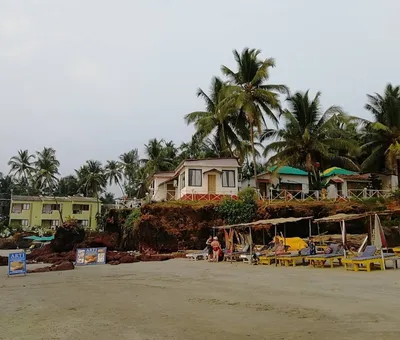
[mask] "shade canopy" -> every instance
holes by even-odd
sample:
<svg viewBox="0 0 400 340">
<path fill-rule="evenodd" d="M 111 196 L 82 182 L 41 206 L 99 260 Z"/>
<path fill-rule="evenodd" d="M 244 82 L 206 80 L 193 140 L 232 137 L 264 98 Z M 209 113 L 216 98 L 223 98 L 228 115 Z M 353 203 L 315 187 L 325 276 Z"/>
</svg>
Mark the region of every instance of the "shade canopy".
<svg viewBox="0 0 400 340">
<path fill-rule="evenodd" d="M 369 214 L 366 213 L 362 214 L 347 214 L 341 213 L 343 214 L 338 214 L 329 216 L 322 218 L 314 220 L 314 223 L 324 223 L 337 222 L 353 220 L 360 219 L 365 217 L 369 215 Z"/>
<path fill-rule="evenodd" d="M 287 223 L 292 223 L 297 222 L 301 220 L 309 220 L 313 218 L 314 217 L 311 216 L 307 217 L 297 217 L 279 218 L 263 220 L 247 223 L 235 224 L 222 226 L 214 227 L 216 229 L 221 229 L 240 228 L 247 228 L 256 227 L 260 225 L 277 225 Z"/>
<path fill-rule="evenodd" d="M 26 236 L 28 237 L 24 237 L 24 239 L 36 241 L 41 242 L 45 242 L 52 241 L 54 238 L 54 236 L 45 237 L 33 236 Z"/>
<path fill-rule="evenodd" d="M 337 167 L 331 167 L 322 172 L 322 177 L 336 176 L 339 175 L 355 175 L 359 173 L 357 173 L 352 171 Z"/>
</svg>

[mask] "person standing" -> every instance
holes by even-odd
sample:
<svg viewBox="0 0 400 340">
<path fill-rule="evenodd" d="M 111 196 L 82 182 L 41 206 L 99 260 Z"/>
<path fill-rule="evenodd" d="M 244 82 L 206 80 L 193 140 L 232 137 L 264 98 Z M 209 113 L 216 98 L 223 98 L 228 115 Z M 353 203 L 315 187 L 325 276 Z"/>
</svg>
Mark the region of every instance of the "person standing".
<svg viewBox="0 0 400 340">
<path fill-rule="evenodd" d="M 213 240 L 212 236 L 210 235 L 206 242 L 207 249 L 208 253 L 208 262 L 211 262 L 213 259 L 213 249 L 211 245 L 211 244 Z"/>
<path fill-rule="evenodd" d="M 218 262 L 219 254 L 221 247 L 221 245 L 219 241 L 217 236 L 216 235 L 213 239 L 212 243 L 211 241 L 211 245 L 213 252 L 213 262 Z"/>
</svg>

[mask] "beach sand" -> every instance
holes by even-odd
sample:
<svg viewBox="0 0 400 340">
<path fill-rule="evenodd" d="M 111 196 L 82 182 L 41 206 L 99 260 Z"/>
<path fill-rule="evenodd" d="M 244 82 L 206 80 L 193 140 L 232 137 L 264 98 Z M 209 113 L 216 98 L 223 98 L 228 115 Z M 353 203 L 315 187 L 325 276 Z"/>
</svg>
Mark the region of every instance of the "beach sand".
<svg viewBox="0 0 400 340">
<path fill-rule="evenodd" d="M 154 340 L 165 339 L 184 340 L 241 339 L 398 339 L 400 332 L 400 271 L 388 270 L 384 272 L 359 273 L 347 272 L 342 268 L 328 269 L 317 269 L 305 267 L 285 268 L 262 266 L 252 266 L 241 263 L 209 263 L 204 261 L 192 262 L 185 259 L 176 259 L 171 261 L 138 263 L 115 266 L 105 265 L 79 267 L 72 271 L 29 274 L 25 277 L 6 278 L 7 267 L 0 267 L 0 339 L 113 339 Z"/>
</svg>

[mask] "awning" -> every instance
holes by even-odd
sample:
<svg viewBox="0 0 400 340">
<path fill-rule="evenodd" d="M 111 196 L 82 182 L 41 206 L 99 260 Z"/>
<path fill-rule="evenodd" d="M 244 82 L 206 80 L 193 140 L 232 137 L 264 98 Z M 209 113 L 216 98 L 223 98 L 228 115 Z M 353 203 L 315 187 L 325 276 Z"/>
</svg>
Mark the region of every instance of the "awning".
<svg viewBox="0 0 400 340">
<path fill-rule="evenodd" d="M 301 220 L 305 220 L 307 219 L 309 220 L 313 218 L 312 216 L 307 216 L 309 217 L 297 217 L 279 218 L 263 220 L 247 223 L 229 225 L 214 227 L 214 229 L 224 229 L 237 228 L 241 228 L 256 227 L 262 225 L 277 225 L 286 223 L 290 223 L 297 222 Z"/>
<path fill-rule="evenodd" d="M 52 241 L 54 238 L 54 236 L 45 237 L 31 236 L 26 236 L 28 237 L 24 237 L 24 239 L 36 241 L 41 242 L 45 242 Z"/>
<path fill-rule="evenodd" d="M 314 220 L 314 223 L 323 223 L 336 222 L 345 221 L 354 220 L 358 219 L 363 218 L 370 215 L 370 213 L 356 214 L 347 214 L 341 213 L 343 214 L 338 214 L 329 216 L 322 218 Z"/>
<path fill-rule="evenodd" d="M 207 174 L 208 173 L 215 172 L 219 174 L 220 174 L 223 172 L 217 169 L 213 168 L 213 169 L 205 171 L 204 173 L 203 171 L 203 175 Z"/>
<path fill-rule="evenodd" d="M 338 177 L 334 177 L 334 178 L 329 179 L 330 182 L 339 183 L 344 183 L 344 180 Z"/>
</svg>

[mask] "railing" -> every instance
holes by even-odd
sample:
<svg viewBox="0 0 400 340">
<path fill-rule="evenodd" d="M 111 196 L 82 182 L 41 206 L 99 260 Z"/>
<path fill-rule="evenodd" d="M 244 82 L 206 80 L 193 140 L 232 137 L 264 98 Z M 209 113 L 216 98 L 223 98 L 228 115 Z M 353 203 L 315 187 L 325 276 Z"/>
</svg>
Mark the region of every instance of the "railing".
<svg viewBox="0 0 400 340">
<path fill-rule="evenodd" d="M 258 189 L 258 195 L 260 200 L 265 200 L 270 203 L 274 201 L 309 201 L 307 200 L 315 201 L 328 199 L 333 200 L 364 199 L 373 198 L 389 198 L 392 194 L 391 190 L 360 189 L 350 189 L 346 191 L 338 190 L 333 197 L 326 192 L 321 192 L 317 190 L 310 191 L 307 193 L 303 191 L 295 190 L 289 190 L 283 189 L 279 190 L 275 189 L 271 189 L 266 196 L 261 194 Z"/>
</svg>

